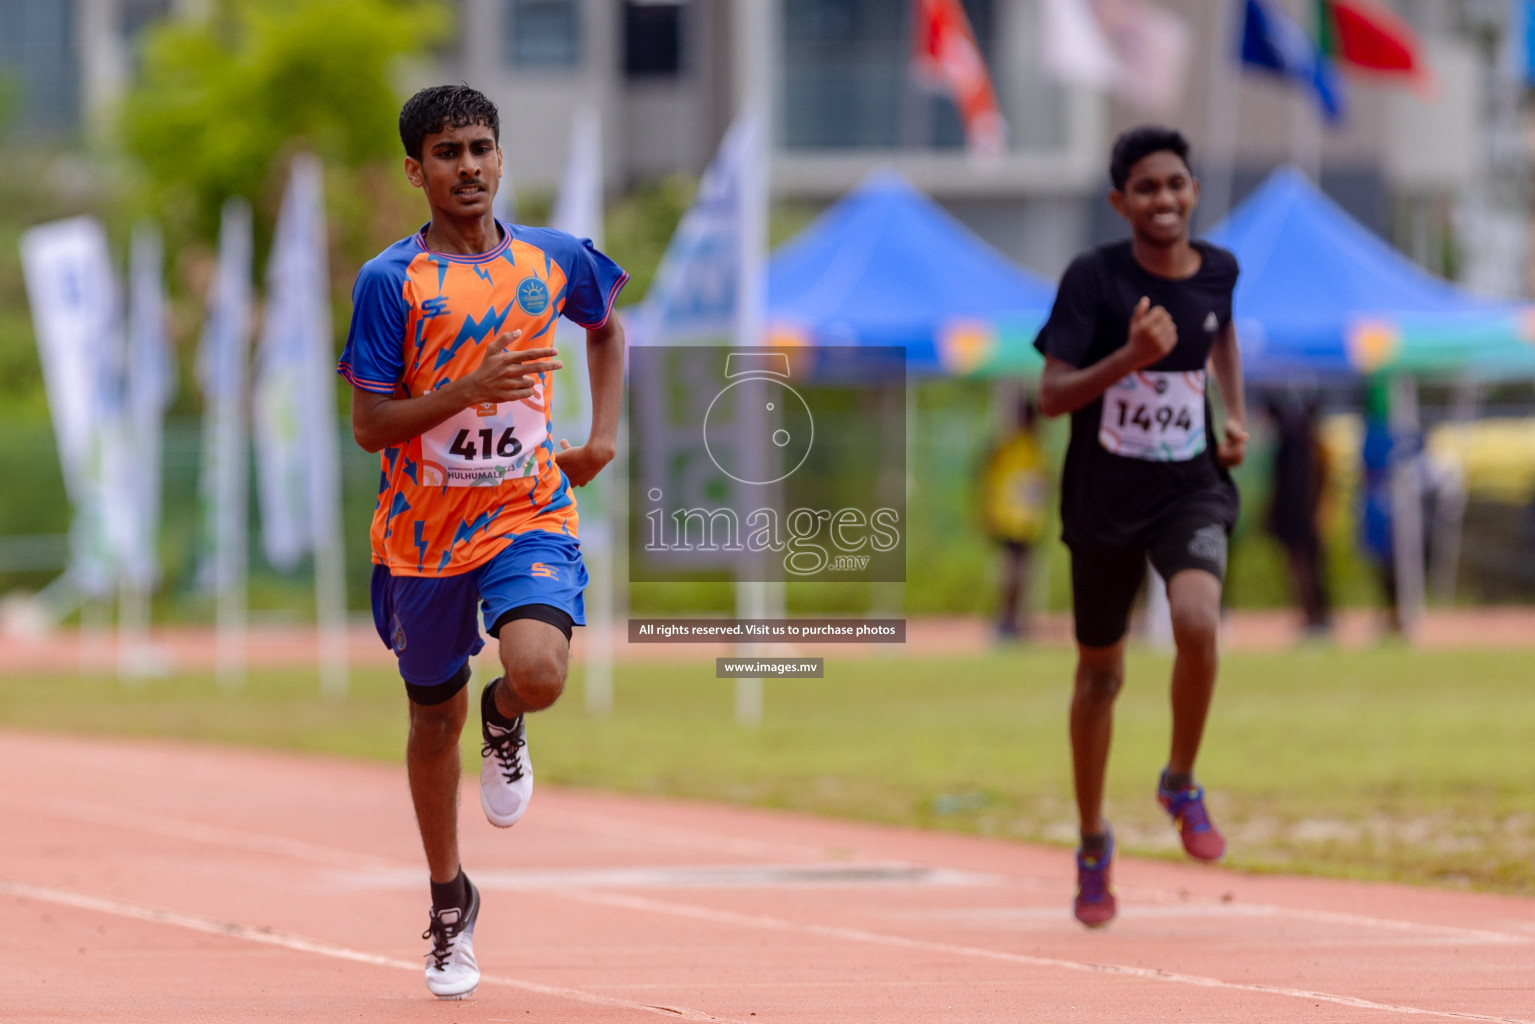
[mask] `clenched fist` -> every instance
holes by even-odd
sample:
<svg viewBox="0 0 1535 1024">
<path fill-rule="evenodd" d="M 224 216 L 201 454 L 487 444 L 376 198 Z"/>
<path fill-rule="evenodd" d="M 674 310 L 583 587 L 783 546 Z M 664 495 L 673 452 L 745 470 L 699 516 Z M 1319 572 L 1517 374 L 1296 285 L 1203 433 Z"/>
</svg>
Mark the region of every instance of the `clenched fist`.
<svg viewBox="0 0 1535 1024">
<path fill-rule="evenodd" d="M 1152 307 L 1149 297 L 1143 296 L 1133 311 L 1129 327 L 1127 345 L 1136 368 L 1140 369 L 1158 362 L 1170 353 L 1177 344 L 1177 330 L 1171 316 L 1166 309 L 1160 306 Z"/>
<path fill-rule="evenodd" d="M 488 350 L 480 367 L 463 379 L 468 406 L 519 401 L 533 395 L 540 373 L 561 369 L 563 362 L 550 358 L 558 353 L 553 347 L 511 351 L 509 347 L 521 337 L 521 331 L 517 330 L 497 337 Z"/>
</svg>

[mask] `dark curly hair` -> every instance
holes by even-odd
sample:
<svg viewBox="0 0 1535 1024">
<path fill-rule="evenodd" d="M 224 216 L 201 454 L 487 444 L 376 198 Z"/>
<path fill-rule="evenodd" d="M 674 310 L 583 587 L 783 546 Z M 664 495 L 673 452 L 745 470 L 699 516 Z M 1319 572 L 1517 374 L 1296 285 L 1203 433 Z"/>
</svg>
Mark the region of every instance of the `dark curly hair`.
<svg viewBox="0 0 1535 1024">
<path fill-rule="evenodd" d="M 407 155 L 417 160 L 421 158 L 425 136 L 479 123 L 489 128 L 499 144 L 499 115 L 496 107 L 483 93 L 465 84 L 428 87 L 418 92 L 407 101 L 401 111 L 399 121 L 400 137 Z"/>
<path fill-rule="evenodd" d="M 1119 135 L 1113 147 L 1109 171 L 1114 188 L 1121 191 L 1125 188 L 1131 168 L 1139 161 L 1156 152 L 1167 151 L 1179 157 L 1187 167 L 1189 163 L 1190 144 L 1183 134 L 1175 129 L 1152 125 L 1144 125 L 1129 129 Z"/>
</svg>

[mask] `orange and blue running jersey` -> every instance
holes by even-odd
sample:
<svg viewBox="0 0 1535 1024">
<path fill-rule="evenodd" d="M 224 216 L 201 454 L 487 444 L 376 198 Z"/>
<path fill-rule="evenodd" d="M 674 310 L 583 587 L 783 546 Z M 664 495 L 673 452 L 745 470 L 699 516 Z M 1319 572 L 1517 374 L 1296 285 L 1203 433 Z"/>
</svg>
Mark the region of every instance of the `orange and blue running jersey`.
<svg viewBox="0 0 1535 1024">
<path fill-rule="evenodd" d="M 477 370 L 498 335 L 522 330 L 513 350 L 551 346 L 560 314 L 589 330 L 605 325 L 628 274 L 591 244 L 563 232 L 501 223 L 502 241 L 489 252 L 465 256 L 428 251 L 423 231 L 397 242 L 362 267 L 354 287 L 352 321 L 338 372 L 357 388 L 402 399 L 425 395 Z M 455 576 L 485 564 L 521 532 L 541 530 L 577 536 L 578 519 L 571 488 L 555 461 L 555 436 L 551 417 L 552 373 L 543 373 L 533 396 L 515 403 L 491 403 L 466 409 L 419 437 L 381 452 L 382 479 L 371 531 L 372 559 L 397 576 Z"/>
</svg>

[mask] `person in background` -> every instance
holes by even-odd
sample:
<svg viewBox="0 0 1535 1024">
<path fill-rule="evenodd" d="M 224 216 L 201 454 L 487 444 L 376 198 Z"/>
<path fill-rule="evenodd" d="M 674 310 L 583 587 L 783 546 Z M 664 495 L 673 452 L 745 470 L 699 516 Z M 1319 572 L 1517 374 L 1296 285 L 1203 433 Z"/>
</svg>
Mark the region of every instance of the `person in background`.
<svg viewBox="0 0 1535 1024">
<path fill-rule="evenodd" d="M 1274 425 L 1277 441 L 1274 455 L 1272 496 L 1268 521 L 1269 531 L 1286 550 L 1293 596 L 1303 613 L 1306 638 L 1327 637 L 1331 629 L 1331 601 L 1326 576 L 1325 553 L 1318 522 L 1319 510 L 1326 487 L 1328 473 L 1327 454 L 1317 435 L 1318 397 L 1271 390 L 1265 400 L 1266 410 Z"/>
<path fill-rule="evenodd" d="M 1050 486 L 1045 455 L 1037 434 L 1037 411 L 1031 398 L 1019 398 L 1012 431 L 990 447 L 980 473 L 985 534 L 1000 547 L 1002 556 L 1001 596 L 997 630 L 998 639 L 1009 640 L 1030 637 L 1033 626 L 1029 599 L 1034 547 L 1044 532 Z"/>
<path fill-rule="evenodd" d="M 1361 546 L 1377 575 L 1386 604 L 1386 624 L 1389 635 L 1402 634 L 1402 619 L 1399 601 L 1394 544 L 1392 473 L 1394 460 L 1402 454 L 1397 451 L 1398 445 L 1388 421 L 1389 399 L 1384 386 L 1373 384 L 1366 388 L 1363 409 L 1364 428 L 1361 457 Z"/>
</svg>

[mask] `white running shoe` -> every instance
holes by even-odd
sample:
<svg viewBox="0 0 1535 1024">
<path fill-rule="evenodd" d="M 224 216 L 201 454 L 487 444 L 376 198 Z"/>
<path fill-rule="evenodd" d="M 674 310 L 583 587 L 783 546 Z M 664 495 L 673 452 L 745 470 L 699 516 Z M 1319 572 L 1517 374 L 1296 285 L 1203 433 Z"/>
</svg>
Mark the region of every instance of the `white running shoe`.
<svg viewBox="0 0 1535 1024">
<path fill-rule="evenodd" d="M 426 985 L 433 994 L 442 999 L 458 1000 L 466 998 L 474 992 L 480 980 L 480 974 L 473 950 L 473 932 L 480 904 L 478 889 L 466 878 L 470 897 L 469 908 L 432 909 L 429 926 L 421 937 L 432 942 L 425 969 Z"/>
<path fill-rule="evenodd" d="M 491 824 L 504 828 L 512 826 L 523 816 L 530 800 L 533 787 L 533 774 L 526 744 L 524 716 L 520 715 L 509 725 L 496 724 L 505 721 L 495 707 L 492 691 L 498 680 L 493 680 L 482 690 L 482 768 L 480 776 L 480 793 L 482 808 Z"/>
</svg>

